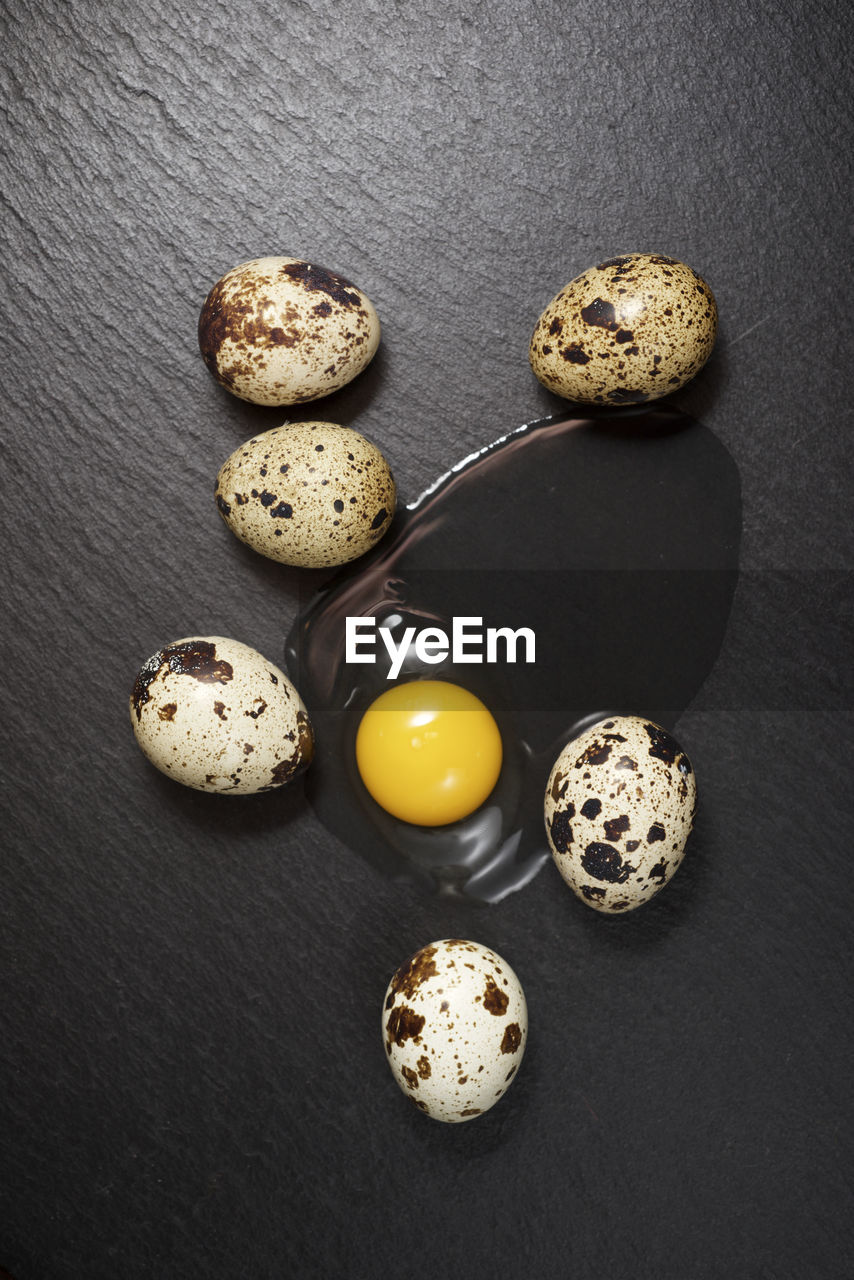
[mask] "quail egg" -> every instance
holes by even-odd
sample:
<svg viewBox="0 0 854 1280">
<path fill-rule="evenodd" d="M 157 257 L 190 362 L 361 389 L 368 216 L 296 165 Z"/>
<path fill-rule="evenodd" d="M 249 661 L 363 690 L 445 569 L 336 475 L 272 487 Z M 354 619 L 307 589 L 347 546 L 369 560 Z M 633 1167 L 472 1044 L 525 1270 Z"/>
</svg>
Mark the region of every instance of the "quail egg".
<svg viewBox="0 0 854 1280">
<path fill-rule="evenodd" d="M 464 1122 L 485 1112 L 506 1092 L 523 1058 L 527 1035 L 527 1007 L 521 984 L 508 963 L 487 947 L 462 939 L 445 939 L 423 947 L 397 970 L 387 989 L 381 1025 L 389 1064 L 398 1085 L 413 1104 L 432 1118 L 450 1123 Z"/>
<path fill-rule="evenodd" d="M 670 879 L 682 861 L 695 812 L 696 788 L 692 765 L 679 744 L 666 730 L 640 716 L 614 716 L 596 724 L 564 747 L 552 770 L 544 798 L 546 831 L 553 858 L 563 878 L 581 900 L 602 913 L 627 912 L 650 900 Z"/>
<path fill-rule="evenodd" d="M 227 638 L 210 636 L 180 639 L 159 649 L 143 666 L 137 676 L 130 699 L 131 722 L 139 747 L 154 766 L 175 780 L 198 790 L 240 795 L 270 790 L 289 781 L 313 759 L 313 738 L 307 712 L 296 690 L 284 673 L 249 646 Z"/>
<path fill-rule="evenodd" d="M 240 264 L 225 274 L 212 288 L 201 310 L 198 331 L 201 354 L 216 380 L 239 398 L 263 405 L 282 405 L 308 402 L 338 390 L 362 371 L 374 356 L 380 340 L 380 324 L 374 306 L 360 289 L 338 274 L 296 258 L 271 256 Z"/>
<path fill-rule="evenodd" d="M 374 546 L 388 529 L 395 511 L 396 487 L 389 465 L 379 449 L 355 430 L 325 422 L 286 423 L 244 443 L 224 462 L 217 479 L 215 501 L 226 524 L 237 537 L 265 556 L 289 565 L 316 568 L 341 565 L 357 558 Z"/>
<path fill-rule="evenodd" d="M 713 350 L 717 329 L 717 306 L 710 287 L 686 264 L 660 254 L 635 254 L 609 259 L 583 273 L 564 287 L 540 315 L 531 340 L 529 355 L 534 374 L 549 390 L 574 401 L 607 405 L 640 403 L 657 399 L 685 385 L 701 369 Z"/>
</svg>

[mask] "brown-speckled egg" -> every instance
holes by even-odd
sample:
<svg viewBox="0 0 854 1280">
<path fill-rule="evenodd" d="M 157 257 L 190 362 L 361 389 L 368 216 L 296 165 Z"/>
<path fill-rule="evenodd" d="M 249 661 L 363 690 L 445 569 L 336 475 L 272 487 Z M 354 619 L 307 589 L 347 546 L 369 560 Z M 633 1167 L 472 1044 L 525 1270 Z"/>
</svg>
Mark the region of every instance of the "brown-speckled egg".
<svg viewBox="0 0 854 1280">
<path fill-rule="evenodd" d="M 641 717 L 616 715 L 595 725 L 565 746 L 552 769 L 545 796 L 546 831 L 553 858 L 563 878 L 583 902 L 603 913 L 627 912 L 650 900 L 670 879 L 682 861 L 695 810 L 696 788 L 692 765 L 679 744 L 665 729 Z"/>
<path fill-rule="evenodd" d="M 717 329 L 717 306 L 711 290 L 702 278 L 685 264 L 661 254 L 631 254 L 607 260 L 573 280 L 550 302 L 536 324 L 530 345 L 529 358 L 536 377 L 551 391 L 574 401 L 607 405 L 640 403 L 657 399 L 685 385 L 703 367 L 714 346 Z"/>
<path fill-rule="evenodd" d="M 284 564 L 315 568 L 344 564 L 364 554 L 379 541 L 390 525 L 395 510 L 396 492 L 392 473 L 381 451 L 353 429 L 315 421 L 284 424 L 246 442 L 225 461 L 218 476 L 214 497 L 223 518 L 233 533 L 255 550 Z"/>
<path fill-rule="evenodd" d="M 131 721 L 138 744 L 151 763 L 174 780 L 198 790 L 235 795 L 266 791 L 285 784 L 312 761 L 313 738 L 307 712 L 295 688 L 284 673 L 249 646 L 220 636 L 187 637 L 164 646 L 145 663 L 136 678 L 130 700 Z"/>
<path fill-rule="evenodd" d="M 525 1051 L 528 1024 L 526 1000 L 520 982 L 507 962 L 487 947 L 462 939 L 445 939 L 423 947 L 397 970 L 386 992 L 381 1026 L 389 1065 L 401 1089 L 415 1106 L 432 1118 L 455 1124 L 475 1117 L 489 1109 L 504 1094 L 514 1078 Z"/>
<path fill-rule="evenodd" d="M 198 329 L 200 349 L 208 367 L 218 381 L 236 396 L 257 404 L 281 406 L 311 401 L 338 390 L 363 370 L 374 356 L 380 340 L 380 323 L 372 303 L 363 292 L 345 278 L 316 265 L 290 257 L 264 257 L 235 266 L 213 286 L 201 310 Z"/>
</svg>

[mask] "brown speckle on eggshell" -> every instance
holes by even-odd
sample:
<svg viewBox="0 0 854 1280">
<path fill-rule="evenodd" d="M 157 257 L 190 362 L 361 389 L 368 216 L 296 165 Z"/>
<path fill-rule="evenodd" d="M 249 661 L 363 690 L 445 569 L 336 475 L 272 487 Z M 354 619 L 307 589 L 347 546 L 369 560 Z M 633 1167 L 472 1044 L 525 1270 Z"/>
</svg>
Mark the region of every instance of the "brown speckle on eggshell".
<svg viewBox="0 0 854 1280">
<path fill-rule="evenodd" d="M 317 568 L 346 564 L 364 554 L 382 538 L 393 518 L 396 500 L 395 482 L 387 461 L 378 448 L 353 429 L 325 422 L 286 423 L 244 443 L 226 460 L 219 473 L 214 498 L 225 523 L 236 536 L 263 555 L 289 565 Z"/>
<path fill-rule="evenodd" d="M 565 746 L 554 765 L 547 784 L 544 807 L 546 831 L 553 858 L 563 878 L 583 902 L 601 912 L 622 913 L 646 903 L 668 882 L 682 861 L 696 806 L 696 780 L 688 757 L 670 733 L 645 718 L 632 716 L 613 716 L 595 725 Z"/>
<path fill-rule="evenodd" d="M 159 770 L 175 780 L 197 790 L 241 795 L 270 790 L 286 783 L 309 764 L 313 755 L 313 734 L 305 706 L 287 676 L 255 650 L 240 642 L 217 636 L 193 636 L 169 643 L 153 655 L 138 672 L 130 698 L 130 717 L 136 739 L 143 753 Z"/>
<path fill-rule="evenodd" d="M 336 391 L 363 370 L 374 356 L 380 340 L 380 322 L 369 298 L 347 279 L 315 264 L 291 257 L 271 256 L 243 263 L 230 270 L 213 286 L 202 308 L 198 327 L 199 345 L 206 364 L 216 379 L 234 395 L 257 404 L 280 406 L 308 402 Z"/>
<path fill-rule="evenodd" d="M 490 949 L 468 940 L 451 938 L 426 945 L 399 968 L 388 987 L 383 1008 L 382 1024 L 387 1060 L 400 1088 L 420 1109 L 433 1118 L 450 1123 L 463 1122 L 488 1110 L 505 1092 L 523 1057 L 527 1035 L 527 1007 L 521 984 L 508 963 Z"/>
<path fill-rule="evenodd" d="M 548 389 L 570 400 L 603 405 L 627 405 L 656 400 L 685 385 L 703 366 L 713 350 L 717 329 L 717 306 L 710 287 L 694 270 L 685 264 L 662 254 L 630 254 L 607 260 L 571 281 L 548 305 L 536 323 L 528 354 L 534 374 Z"/>
</svg>

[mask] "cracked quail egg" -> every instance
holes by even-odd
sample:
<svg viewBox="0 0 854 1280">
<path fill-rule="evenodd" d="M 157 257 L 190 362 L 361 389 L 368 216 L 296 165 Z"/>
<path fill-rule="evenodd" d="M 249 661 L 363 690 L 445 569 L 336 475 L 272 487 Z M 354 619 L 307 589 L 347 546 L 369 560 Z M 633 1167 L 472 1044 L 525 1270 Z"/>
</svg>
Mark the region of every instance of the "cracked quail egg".
<svg viewBox="0 0 854 1280">
<path fill-rule="evenodd" d="M 528 1035 L 527 1007 L 520 981 L 505 960 L 484 945 L 461 939 L 444 939 L 423 947 L 397 970 L 387 989 L 381 1025 L 389 1064 L 399 1087 L 415 1106 L 433 1118 L 450 1123 L 462 1122 L 484 1113 L 506 1092 L 522 1060 Z"/>
<path fill-rule="evenodd" d="M 615 913 L 627 912 L 650 900 L 669 880 L 683 860 L 686 842 L 692 828 L 696 799 L 695 777 L 689 759 L 673 736 L 656 724 L 637 716 L 613 716 L 596 724 L 569 743 L 560 754 L 549 777 L 545 799 L 546 832 L 555 863 L 567 884 L 582 901 L 600 912 Z"/>
<path fill-rule="evenodd" d="M 225 274 L 212 288 L 203 305 L 198 326 L 199 345 L 206 364 L 218 382 L 240 398 L 262 405 L 283 405 L 307 402 L 337 391 L 362 371 L 374 356 L 380 340 L 380 322 L 369 298 L 347 279 L 324 268 L 292 257 L 268 256 L 240 264 Z"/>
<path fill-rule="evenodd" d="M 131 723 L 139 746 L 152 764 L 177 782 L 202 791 L 240 795 L 269 790 L 284 784 L 310 763 L 313 753 L 313 736 L 306 709 L 288 677 L 256 651 L 243 643 L 221 637 L 189 637 L 163 646 L 143 666 L 137 676 L 130 699 Z"/>
<path fill-rule="evenodd" d="M 314 568 L 342 565 L 361 556 L 378 542 L 390 525 L 395 510 L 396 490 L 390 467 L 380 450 L 355 430 L 325 422 L 286 423 L 246 442 L 227 459 L 218 473 L 215 500 L 228 529 L 259 553 L 285 564 Z"/>
<path fill-rule="evenodd" d="M 691 267 L 665 255 L 636 253 L 609 259 L 583 273 L 564 287 L 544 310 L 535 327 L 528 352 L 534 375 L 551 391 L 574 401 L 607 405 L 632 404 L 655 400 L 682 387 L 701 369 L 713 350 L 717 329 L 717 306 L 710 287 Z"/>
</svg>

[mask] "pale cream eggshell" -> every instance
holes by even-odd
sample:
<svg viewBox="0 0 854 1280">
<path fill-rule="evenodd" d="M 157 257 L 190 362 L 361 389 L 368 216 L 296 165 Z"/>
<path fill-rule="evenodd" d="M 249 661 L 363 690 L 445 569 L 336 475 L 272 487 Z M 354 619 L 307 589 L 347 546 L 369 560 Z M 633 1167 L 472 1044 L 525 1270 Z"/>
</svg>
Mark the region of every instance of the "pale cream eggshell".
<svg viewBox="0 0 854 1280">
<path fill-rule="evenodd" d="M 665 729 L 642 717 L 612 716 L 591 727 L 564 747 L 553 767 L 547 784 L 544 807 L 546 831 L 553 858 L 563 878 L 581 900 L 600 912 L 622 913 L 648 902 L 671 878 L 683 858 L 696 806 L 696 783 L 692 766 L 678 742 Z"/>
<path fill-rule="evenodd" d="M 521 984 L 509 964 L 489 948 L 464 939 L 446 939 L 424 946 L 398 969 L 387 989 L 382 1018 L 383 1038 L 389 1065 L 401 1090 L 417 1108 L 434 1119 L 450 1123 L 463 1122 L 485 1113 L 506 1092 L 521 1062 L 526 1045 L 528 1025 L 527 1006 Z"/>
<path fill-rule="evenodd" d="M 238 795 L 270 790 L 289 781 L 313 759 L 313 738 L 307 712 L 293 684 L 282 671 L 245 643 L 217 636 L 195 637 L 175 641 L 161 648 L 144 664 L 136 678 L 130 700 L 130 718 L 138 744 L 151 763 L 174 780 L 197 790 Z"/>
<path fill-rule="evenodd" d="M 307 402 L 334 392 L 358 375 L 373 358 L 380 340 L 380 322 L 372 303 L 362 291 L 345 278 L 322 267 L 292 257 L 272 256 L 247 261 L 231 269 L 213 286 L 201 309 L 198 331 L 200 349 L 210 372 L 234 395 L 257 404 L 277 406 Z"/>
</svg>

